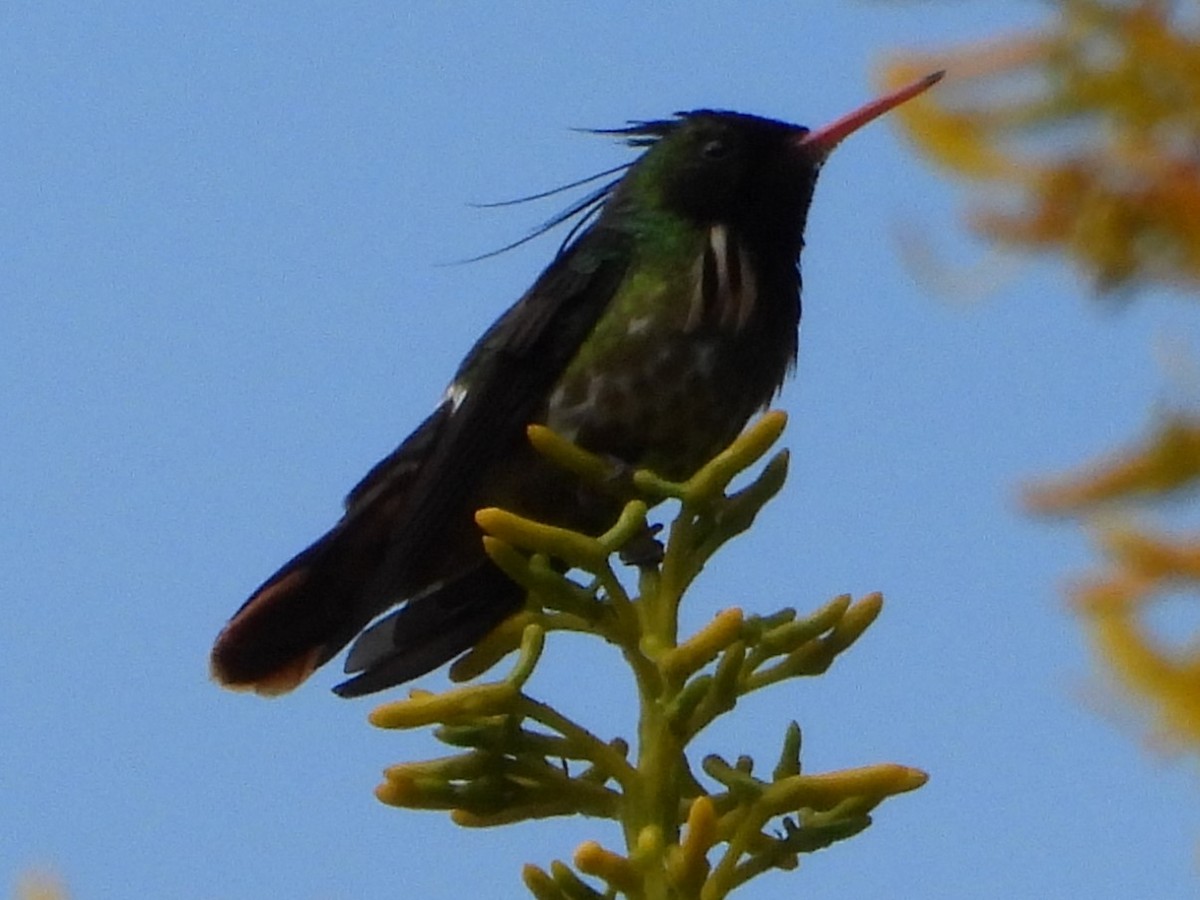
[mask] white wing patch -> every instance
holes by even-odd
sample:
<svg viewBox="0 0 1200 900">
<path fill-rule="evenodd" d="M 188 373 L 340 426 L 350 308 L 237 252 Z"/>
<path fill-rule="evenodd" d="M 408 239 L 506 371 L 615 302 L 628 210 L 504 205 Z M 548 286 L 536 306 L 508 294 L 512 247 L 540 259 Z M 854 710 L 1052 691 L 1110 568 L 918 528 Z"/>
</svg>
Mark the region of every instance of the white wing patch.
<svg viewBox="0 0 1200 900">
<path fill-rule="evenodd" d="M 455 381 L 448 386 L 443 396 L 443 403 L 449 402 L 451 405 L 451 414 L 455 413 L 460 408 L 468 393 L 468 387 L 460 382 Z"/>
</svg>

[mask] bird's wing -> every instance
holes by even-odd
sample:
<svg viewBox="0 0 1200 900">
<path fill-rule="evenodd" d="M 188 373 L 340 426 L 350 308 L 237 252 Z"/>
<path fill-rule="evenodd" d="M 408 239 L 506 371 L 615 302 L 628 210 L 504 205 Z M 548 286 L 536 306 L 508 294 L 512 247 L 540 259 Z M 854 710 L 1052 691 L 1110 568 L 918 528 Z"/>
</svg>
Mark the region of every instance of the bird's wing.
<svg viewBox="0 0 1200 900">
<path fill-rule="evenodd" d="M 410 562 L 435 551 L 448 516 L 459 514 L 477 488 L 477 478 L 492 461 L 526 436 L 524 431 L 617 292 L 631 260 L 623 235 L 591 229 L 549 266 L 527 293 L 481 337 L 463 364 L 427 438 L 419 431 L 391 456 L 390 472 L 377 466 L 350 495 L 349 517 L 376 492 L 390 492 L 385 484 L 395 476 L 407 482 L 402 522 L 394 530 L 388 554 L 367 592 L 379 613 L 400 599 L 386 594 Z M 420 466 L 413 467 L 414 454 L 405 450 L 416 442 L 420 443 Z"/>
<path fill-rule="evenodd" d="M 336 686 L 333 690 L 342 697 L 360 696 L 403 683 L 426 673 L 470 649 L 498 625 L 522 607 L 525 591 L 484 556 L 478 563 L 449 580 L 433 584 L 427 593 L 417 596 L 373 623 L 354 640 L 343 670 L 353 677 Z"/>
</svg>

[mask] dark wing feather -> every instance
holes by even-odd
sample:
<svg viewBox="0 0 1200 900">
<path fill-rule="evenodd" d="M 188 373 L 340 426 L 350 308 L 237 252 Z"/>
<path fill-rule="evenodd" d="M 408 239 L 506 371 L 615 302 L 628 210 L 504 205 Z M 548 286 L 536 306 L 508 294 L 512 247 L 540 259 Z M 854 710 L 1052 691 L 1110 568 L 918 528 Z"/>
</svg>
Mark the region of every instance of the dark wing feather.
<svg viewBox="0 0 1200 900">
<path fill-rule="evenodd" d="M 386 596 L 388 588 L 414 561 L 436 552 L 448 517 L 459 514 L 477 488 L 476 477 L 498 456 L 525 439 L 525 431 L 565 369 L 612 300 L 625 275 L 631 256 L 624 234 L 592 228 L 554 261 L 523 298 L 486 332 L 469 354 L 456 379 L 468 387 L 458 409 L 445 421 L 409 491 L 402 525 L 395 530 L 387 558 L 372 581 L 376 614 L 401 598 Z"/>
<path fill-rule="evenodd" d="M 403 521 L 393 532 L 391 547 L 364 594 L 365 607 L 376 614 L 396 603 L 395 588 L 415 563 L 440 550 L 449 516 L 462 515 L 490 462 L 525 440 L 525 429 L 618 290 L 630 260 L 624 237 L 592 230 L 556 259 L 525 296 L 479 339 L 456 376 L 457 388 L 465 390 L 458 408 L 433 429 L 419 471 L 407 489 Z M 425 592 L 370 627 L 355 642 L 344 666 L 349 674 L 360 673 L 336 689 L 343 697 L 369 693 L 424 674 L 472 646 L 500 622 L 519 609 L 524 592 L 481 555 L 476 566 L 427 588 Z M 350 497 L 351 509 L 376 493 L 388 495 L 386 468 L 368 475 Z"/>
<path fill-rule="evenodd" d="M 336 686 L 333 690 L 342 697 L 360 696 L 400 684 L 433 670 L 476 644 L 501 622 L 521 608 L 524 591 L 485 558 L 478 565 L 450 581 L 434 585 L 429 594 L 417 597 L 373 624 L 357 638 L 346 660 L 345 671 L 356 676 Z"/>
<path fill-rule="evenodd" d="M 348 515 L 352 515 L 356 509 L 367 506 L 380 490 L 388 486 L 395 486 L 398 481 L 411 479 L 416 476 L 436 445 L 442 427 L 452 411 L 452 404 L 444 403 L 422 422 L 415 431 L 391 453 L 374 466 L 351 490 L 346 497 L 344 503 Z"/>
</svg>

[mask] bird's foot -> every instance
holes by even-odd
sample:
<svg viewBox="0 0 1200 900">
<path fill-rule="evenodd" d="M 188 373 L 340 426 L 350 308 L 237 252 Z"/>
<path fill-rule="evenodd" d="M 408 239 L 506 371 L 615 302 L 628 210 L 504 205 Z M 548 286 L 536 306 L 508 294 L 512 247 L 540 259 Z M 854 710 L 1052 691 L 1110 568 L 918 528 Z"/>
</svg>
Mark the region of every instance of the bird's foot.
<svg viewBox="0 0 1200 900">
<path fill-rule="evenodd" d="M 643 568 L 652 568 L 658 566 L 664 558 L 664 547 L 662 542 L 658 540 L 656 536 L 662 529 L 662 523 L 649 525 L 642 531 L 629 540 L 619 551 L 619 558 L 623 564 Z"/>
</svg>

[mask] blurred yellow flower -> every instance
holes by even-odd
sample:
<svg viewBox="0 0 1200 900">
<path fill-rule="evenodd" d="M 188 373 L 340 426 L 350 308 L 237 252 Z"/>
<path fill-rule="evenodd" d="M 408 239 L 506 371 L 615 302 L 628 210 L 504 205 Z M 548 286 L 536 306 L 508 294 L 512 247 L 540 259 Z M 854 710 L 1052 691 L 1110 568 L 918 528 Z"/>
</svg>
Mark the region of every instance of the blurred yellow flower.
<svg viewBox="0 0 1200 900">
<path fill-rule="evenodd" d="M 970 217 L 972 227 L 985 237 L 1021 249 L 1060 252 L 1070 257 L 1103 289 L 1142 283 L 1200 285 L 1200 37 L 1174 20 L 1170 4 L 1151 1 L 1120 4 L 1083 0 L 1058 3 L 1059 16 L 1044 33 L 1011 37 L 937 55 L 898 59 L 884 68 L 881 80 L 890 87 L 934 66 L 948 70 L 945 89 L 924 95 L 896 112 L 907 133 L 933 162 L 969 180 L 987 184 L 988 200 L 979 202 Z"/>
</svg>

